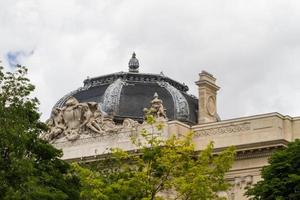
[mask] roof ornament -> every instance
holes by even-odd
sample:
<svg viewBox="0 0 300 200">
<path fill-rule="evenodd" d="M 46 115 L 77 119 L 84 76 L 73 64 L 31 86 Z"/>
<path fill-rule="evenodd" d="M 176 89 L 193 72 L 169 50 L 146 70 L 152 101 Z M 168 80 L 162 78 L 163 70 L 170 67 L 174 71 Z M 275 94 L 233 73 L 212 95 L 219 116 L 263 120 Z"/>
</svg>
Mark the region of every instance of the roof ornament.
<svg viewBox="0 0 300 200">
<path fill-rule="evenodd" d="M 150 103 L 151 103 L 151 107 L 149 108 L 144 108 L 144 113 L 146 118 L 149 115 L 151 115 L 156 118 L 161 119 L 167 119 L 167 118 L 164 106 L 163 107 L 163 102 L 159 97 L 156 91 L 153 97 L 153 98 Z"/>
<path fill-rule="evenodd" d="M 129 72 L 136 73 L 140 72 L 139 71 L 139 62 L 137 58 L 136 59 L 136 55 L 134 51 L 131 58 L 132 59 L 130 59 L 128 64 L 129 70 Z"/>
<path fill-rule="evenodd" d="M 99 136 L 106 136 L 112 134 L 116 134 L 125 130 L 135 131 L 138 130 L 139 123 L 138 122 L 128 118 L 124 119 L 123 124 L 115 124 L 113 120 L 103 111 L 97 102 L 89 102 L 79 103 L 75 97 L 71 96 L 65 103 L 64 107 L 60 108 L 57 107 L 53 109 L 51 116 L 46 122 L 49 128 L 47 132 L 42 132 L 41 138 L 48 141 L 52 143 L 59 142 L 74 141 L 81 138 L 85 138 Z"/>
</svg>

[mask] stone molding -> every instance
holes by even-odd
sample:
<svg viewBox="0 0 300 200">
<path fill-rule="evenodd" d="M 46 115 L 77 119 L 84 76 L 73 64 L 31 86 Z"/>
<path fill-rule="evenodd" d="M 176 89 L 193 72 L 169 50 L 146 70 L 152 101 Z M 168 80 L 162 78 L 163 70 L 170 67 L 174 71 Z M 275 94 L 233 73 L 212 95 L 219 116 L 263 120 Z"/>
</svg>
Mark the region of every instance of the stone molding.
<svg viewBox="0 0 300 200">
<path fill-rule="evenodd" d="M 275 151 L 279 149 L 286 148 L 289 142 L 283 139 L 281 139 L 279 140 L 268 141 L 264 142 L 254 143 L 243 145 L 235 145 L 237 154 L 235 160 L 239 160 L 253 158 L 268 157 Z M 218 153 L 223 151 L 227 148 L 221 147 L 223 148 L 215 148 L 213 152 Z"/>
<path fill-rule="evenodd" d="M 217 122 L 214 122 L 203 124 L 194 125 L 192 128 L 196 130 L 202 128 L 210 126 L 215 126 L 213 125 L 221 126 L 225 124 L 232 123 L 236 123 L 247 122 L 251 120 L 257 120 L 269 117 L 277 117 L 281 119 L 298 120 L 300 120 L 300 117 L 291 117 L 287 115 L 283 115 L 277 112 L 271 112 L 273 113 L 257 114 L 259 115 L 248 116 L 236 118 L 228 119 Z"/>
<path fill-rule="evenodd" d="M 230 125 L 218 127 L 209 128 L 195 131 L 195 137 L 200 137 L 211 136 L 225 134 L 235 133 L 248 131 L 251 130 L 251 123 L 249 122 L 245 122 L 245 123 Z"/>
</svg>

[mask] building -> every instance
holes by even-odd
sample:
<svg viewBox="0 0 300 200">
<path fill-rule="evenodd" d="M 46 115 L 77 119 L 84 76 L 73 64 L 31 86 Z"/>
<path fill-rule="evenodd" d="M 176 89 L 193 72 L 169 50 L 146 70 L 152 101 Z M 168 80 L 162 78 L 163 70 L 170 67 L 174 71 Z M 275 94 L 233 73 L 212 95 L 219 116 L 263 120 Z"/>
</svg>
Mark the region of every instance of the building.
<svg viewBox="0 0 300 200">
<path fill-rule="evenodd" d="M 171 133 L 181 135 L 191 131 L 195 132 L 194 142 L 197 150 L 203 149 L 210 141 L 214 141 L 216 152 L 221 151 L 227 147 L 233 145 L 237 148 L 237 158 L 232 168 L 227 174 L 227 180 L 232 183 L 233 187 L 222 195 L 231 200 L 242 200 L 247 198 L 243 196 L 245 187 L 260 180 L 260 169 L 267 164 L 268 158 L 274 150 L 285 147 L 287 143 L 300 137 L 300 117 L 285 116 L 278 113 L 272 113 L 226 120 L 221 120 L 217 113 L 217 92 L 220 88 L 216 84 L 216 80 L 209 72 L 202 71 L 196 84 L 199 92 L 198 97 L 189 95 L 187 86 L 161 74 L 151 74 L 139 73 L 139 62 L 134 52 L 129 62 L 129 71 L 110 74 L 84 80 L 84 86 L 69 93 L 59 100 L 53 108 L 51 117 L 47 122 L 51 130 L 43 136 L 52 142 L 55 147 L 63 149 L 64 154 L 63 159 L 72 161 L 81 160 L 88 162 L 99 159 L 112 147 L 119 147 L 129 151 L 135 148 L 131 143 L 130 135 L 138 133 L 141 129 L 147 127 L 143 122 L 144 112 L 153 112 L 165 125 L 162 136 L 168 137 Z"/>
</svg>

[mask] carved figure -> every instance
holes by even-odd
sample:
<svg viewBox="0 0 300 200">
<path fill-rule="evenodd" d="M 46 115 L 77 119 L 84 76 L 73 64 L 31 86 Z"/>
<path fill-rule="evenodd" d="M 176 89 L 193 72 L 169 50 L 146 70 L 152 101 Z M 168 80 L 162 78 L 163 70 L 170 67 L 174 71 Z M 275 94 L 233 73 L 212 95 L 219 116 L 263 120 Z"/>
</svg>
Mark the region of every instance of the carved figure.
<svg viewBox="0 0 300 200">
<path fill-rule="evenodd" d="M 104 123 L 103 122 L 102 113 L 98 110 L 97 110 L 93 113 L 90 111 L 86 111 L 84 115 L 86 116 L 86 127 L 87 127 L 91 130 L 97 133 L 101 134 L 105 133 L 104 132 L 101 127 L 100 125 Z"/>
<path fill-rule="evenodd" d="M 125 119 L 124 120 L 122 125 L 124 127 L 122 128 L 135 129 L 139 126 L 139 123 L 137 121 L 127 118 Z"/>
<path fill-rule="evenodd" d="M 136 129 L 139 124 L 138 122 L 130 119 L 125 119 L 123 125 L 116 125 L 112 119 L 113 118 L 105 117 L 104 119 L 104 114 L 101 110 L 96 102 L 79 103 L 76 98 L 70 97 L 66 102 L 64 107 L 62 109 L 58 108 L 54 108 L 50 119 L 46 122 L 49 127 L 49 131 L 41 136 L 44 139 L 51 141 L 61 138 L 65 138 L 71 141 L 78 139 L 80 136 L 80 134 L 102 134 L 116 133 L 124 128 L 134 128 Z"/>
<path fill-rule="evenodd" d="M 50 119 L 46 121 L 47 126 L 48 124 L 49 130 L 48 134 L 44 134 L 44 139 L 49 140 L 51 140 L 58 136 L 64 131 L 65 127 L 63 121 L 62 113 L 60 108 L 56 108 L 52 111 L 51 116 L 51 118 Z"/>
<path fill-rule="evenodd" d="M 111 118 L 106 118 L 106 120 L 105 118 L 103 122 L 102 129 L 106 132 L 108 132 L 115 133 L 119 131 L 121 127 L 116 126 L 114 122 Z"/>
<path fill-rule="evenodd" d="M 62 109 L 62 113 L 64 121 L 66 126 L 66 130 L 64 132 L 65 135 L 68 140 L 76 140 L 78 137 L 79 139 L 79 130 L 81 127 L 81 118 L 83 110 L 82 109 L 82 104 L 78 104 L 80 103 L 74 97 L 70 97 L 66 102 L 64 107 Z"/>
<path fill-rule="evenodd" d="M 81 123 L 82 110 L 82 106 L 73 96 L 66 101 L 65 105 L 62 109 L 63 117 L 64 120 L 68 130 L 71 129 L 77 129 L 79 128 Z"/>
<path fill-rule="evenodd" d="M 151 106 L 148 110 L 147 108 L 144 109 L 145 115 L 152 115 L 157 118 L 161 117 L 166 118 L 167 118 L 166 115 L 162 100 L 160 99 L 159 98 L 157 93 L 155 93 L 154 96 L 153 100 L 151 102 Z"/>
</svg>

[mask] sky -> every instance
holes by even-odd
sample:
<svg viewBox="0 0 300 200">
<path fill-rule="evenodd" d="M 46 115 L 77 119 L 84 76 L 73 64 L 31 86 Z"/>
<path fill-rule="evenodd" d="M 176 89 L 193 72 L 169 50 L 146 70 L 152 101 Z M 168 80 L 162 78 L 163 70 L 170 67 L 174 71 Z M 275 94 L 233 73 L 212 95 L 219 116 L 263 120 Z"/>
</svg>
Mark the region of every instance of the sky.
<svg viewBox="0 0 300 200">
<path fill-rule="evenodd" d="M 87 0 L 0 0 L 0 59 L 6 70 L 13 70 L 16 63 L 29 67 L 29 77 L 36 88 L 34 95 L 39 97 L 42 120 L 46 120 L 49 116 L 53 105 L 65 94 L 82 86 L 84 78 L 128 70 L 128 62 L 134 50 L 140 62 L 140 73 L 158 73 L 163 72 L 166 76 L 188 85 L 190 89 L 189 93 L 198 96 L 196 82 L 199 78 L 199 74 L 203 69 L 217 77 L 217 83 L 221 88 L 217 96 L 219 116 L 223 119 L 228 119 L 271 112 L 278 112 L 284 115 L 300 116 L 300 0 L 282 0 L 184 0 Z"/>
</svg>

